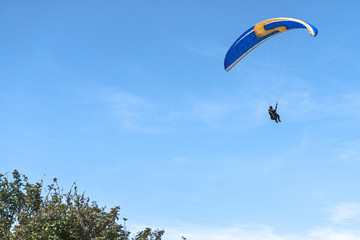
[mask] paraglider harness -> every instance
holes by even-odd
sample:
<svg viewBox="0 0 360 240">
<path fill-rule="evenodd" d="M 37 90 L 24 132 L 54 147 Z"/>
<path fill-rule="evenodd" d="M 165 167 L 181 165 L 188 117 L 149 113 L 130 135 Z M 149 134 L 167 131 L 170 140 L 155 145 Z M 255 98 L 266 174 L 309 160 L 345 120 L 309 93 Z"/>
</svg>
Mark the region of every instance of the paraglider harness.
<svg viewBox="0 0 360 240">
<path fill-rule="evenodd" d="M 277 108 L 278 104 L 277 102 L 274 110 L 272 107 L 273 106 L 269 106 L 268 112 L 270 116 L 271 120 L 275 120 L 277 122 L 275 123 L 281 122 L 279 115 L 276 111 L 277 111 Z"/>
</svg>

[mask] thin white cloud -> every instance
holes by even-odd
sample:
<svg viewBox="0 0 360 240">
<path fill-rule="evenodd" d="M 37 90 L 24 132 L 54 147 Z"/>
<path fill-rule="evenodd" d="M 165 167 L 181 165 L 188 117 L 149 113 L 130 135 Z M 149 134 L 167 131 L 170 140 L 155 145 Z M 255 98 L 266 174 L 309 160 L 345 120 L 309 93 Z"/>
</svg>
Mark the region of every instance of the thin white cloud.
<svg viewBox="0 0 360 240">
<path fill-rule="evenodd" d="M 239 94 L 240 96 L 229 96 L 225 97 L 213 96 L 213 98 L 197 98 L 192 100 L 190 107 L 191 107 L 190 112 L 193 119 L 201 122 L 207 125 L 218 129 L 235 131 L 255 126 L 264 124 L 267 119 L 268 121 L 267 108 L 267 103 L 263 100 L 252 97 L 251 94 L 245 93 Z"/>
<path fill-rule="evenodd" d="M 336 149 L 335 148 L 336 154 L 337 154 L 339 159 L 345 161 L 355 162 L 359 164 L 360 162 L 360 140 L 357 140 L 344 144 L 340 147 Z"/>
<path fill-rule="evenodd" d="M 264 173 L 270 173 L 279 168 L 286 162 L 290 159 L 291 159 L 295 156 L 297 156 L 303 152 L 309 144 L 309 139 L 307 135 L 303 135 L 301 139 L 297 145 L 290 149 L 288 149 L 280 154 L 278 154 L 274 156 L 269 157 L 265 163 L 260 167 L 258 168 Z"/>
<path fill-rule="evenodd" d="M 134 131 L 149 132 L 162 132 L 182 128 L 192 127 L 196 125 L 200 128 L 210 127 L 214 129 L 225 129 L 238 130 L 245 124 L 238 124 L 241 122 L 247 122 L 252 126 L 261 122 L 261 114 L 265 112 L 258 109 L 264 109 L 265 103 L 257 100 L 251 100 L 248 104 L 244 99 L 224 98 L 218 98 L 218 96 L 213 96 L 213 98 L 203 98 L 199 97 L 193 98 L 186 98 L 181 106 L 173 107 L 170 102 L 155 102 L 136 95 L 122 92 L 117 92 L 112 90 L 106 89 L 102 95 L 101 101 L 105 102 L 110 114 L 114 117 L 114 121 L 123 129 Z"/>
<path fill-rule="evenodd" d="M 329 228 L 325 228 L 321 229 L 313 230 L 310 233 L 308 238 L 299 238 L 299 240 L 359 240 L 360 238 L 360 231 L 352 230 L 336 230 Z"/>
<path fill-rule="evenodd" d="M 351 116 L 360 116 L 360 101 L 359 97 L 355 94 L 350 93 L 346 94 L 340 94 L 336 96 L 332 95 L 328 96 L 316 96 L 316 93 L 309 91 L 305 91 L 301 92 L 290 92 L 283 97 L 284 101 L 282 103 L 282 110 L 286 112 L 291 121 L 308 121 L 324 119 L 329 118 Z"/>
<path fill-rule="evenodd" d="M 288 231 L 282 231 L 271 226 L 257 223 L 249 224 L 234 225 L 227 227 L 208 226 L 183 223 L 169 224 L 168 222 L 161 224 L 160 222 L 160 228 L 165 230 L 164 240 L 181 240 L 182 236 L 189 240 L 360 240 L 360 231 L 357 224 L 353 225 L 348 220 L 360 220 L 360 204 L 353 202 L 343 202 L 331 208 L 329 213 L 330 215 L 331 225 L 327 224 L 322 226 L 315 226 L 301 232 L 292 233 Z M 133 224 L 128 226 L 134 234 L 139 231 L 144 229 L 147 226 L 138 224 Z M 149 226 L 154 229 L 156 228 Z"/>
<path fill-rule="evenodd" d="M 229 103 L 222 104 L 218 102 L 203 101 L 201 102 L 196 102 L 193 107 L 195 108 L 193 109 L 195 116 L 196 116 L 203 121 L 209 123 L 214 123 L 223 120 L 227 118 L 229 114 L 236 110 L 235 106 L 228 104 Z"/>
<path fill-rule="evenodd" d="M 165 233 L 163 237 L 164 240 L 181 240 L 183 236 L 188 240 L 356 240 L 360 239 L 360 231 L 349 229 L 342 229 L 338 230 L 328 227 L 311 229 L 303 233 L 283 234 L 279 233 L 270 226 L 258 224 L 238 225 L 230 227 L 207 227 L 196 225 L 190 225 L 182 224 L 180 226 L 165 228 Z M 141 230 L 146 227 L 143 225 L 130 225 L 130 228 L 133 229 L 133 233 Z"/>
<path fill-rule="evenodd" d="M 198 226 L 194 228 L 176 229 L 169 229 L 166 236 L 163 240 L 170 240 L 181 239 L 181 236 L 183 236 L 188 240 L 194 240 L 192 239 L 201 240 L 279 240 L 284 239 L 275 234 L 272 228 L 268 226 L 258 225 L 248 225 L 244 226 L 237 226 L 226 228 L 206 228 Z"/>
<path fill-rule="evenodd" d="M 152 104 L 139 97 L 130 94 L 122 93 L 111 93 L 113 94 L 108 94 L 105 100 L 108 104 L 112 115 L 116 116 L 117 122 L 123 129 L 139 131 L 146 131 L 146 128 L 148 125 L 151 113 L 154 108 Z"/>
<path fill-rule="evenodd" d="M 181 105 L 173 106 L 171 101 L 167 102 L 156 102 L 137 95 L 111 90 L 113 91 L 107 91 L 103 94 L 102 101 L 106 102 L 109 111 L 119 126 L 123 129 L 134 131 L 149 132 L 162 132 L 173 131 L 177 129 L 198 128 L 208 128 L 225 131 L 229 130 L 234 131 L 238 131 L 256 126 L 260 126 L 269 122 L 267 112 L 268 102 L 260 96 L 252 93 L 253 91 L 238 93 L 230 93 L 226 96 L 215 94 L 205 97 L 199 96 L 193 97 L 185 96 Z M 291 91 L 283 95 L 282 99 L 279 104 L 279 113 L 284 122 L 302 122 L 348 116 L 360 116 L 360 100 L 357 95 L 351 93 L 328 97 L 326 96 L 316 96 L 316 94 L 310 91 Z M 344 158 L 355 153 L 350 151 L 346 152 L 344 151 L 342 158 Z"/>
<path fill-rule="evenodd" d="M 360 204 L 351 202 L 346 202 L 338 205 L 333 208 L 332 207 L 331 213 L 332 211 L 331 221 L 336 224 L 342 223 L 346 221 L 353 220 L 359 221 L 360 219 Z"/>
<path fill-rule="evenodd" d="M 359 151 L 357 149 L 349 148 L 343 148 L 340 153 L 339 156 L 340 159 L 348 159 L 353 157 L 359 155 Z"/>
<path fill-rule="evenodd" d="M 196 43 L 194 42 L 178 41 L 178 46 L 179 46 L 190 52 L 194 53 L 198 55 L 209 56 L 223 56 L 225 51 L 226 51 L 226 48 L 217 43 L 213 42 L 200 42 Z"/>
</svg>

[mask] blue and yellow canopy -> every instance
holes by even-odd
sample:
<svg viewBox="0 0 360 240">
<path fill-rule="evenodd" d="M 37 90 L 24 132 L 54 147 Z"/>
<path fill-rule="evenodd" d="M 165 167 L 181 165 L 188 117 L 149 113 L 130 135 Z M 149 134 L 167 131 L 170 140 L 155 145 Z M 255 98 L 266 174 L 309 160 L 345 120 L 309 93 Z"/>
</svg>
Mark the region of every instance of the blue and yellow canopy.
<svg viewBox="0 0 360 240">
<path fill-rule="evenodd" d="M 242 34 L 233 44 L 228 51 L 225 58 L 224 65 L 225 70 L 228 71 L 232 68 L 242 59 L 250 52 L 258 46 L 267 40 L 283 32 L 293 29 L 297 29 L 306 28 L 309 32 L 311 36 L 315 37 L 319 33 L 316 27 L 308 23 L 298 19 L 281 17 L 282 18 L 275 18 L 266 20 L 259 23 L 249 29 Z"/>
</svg>

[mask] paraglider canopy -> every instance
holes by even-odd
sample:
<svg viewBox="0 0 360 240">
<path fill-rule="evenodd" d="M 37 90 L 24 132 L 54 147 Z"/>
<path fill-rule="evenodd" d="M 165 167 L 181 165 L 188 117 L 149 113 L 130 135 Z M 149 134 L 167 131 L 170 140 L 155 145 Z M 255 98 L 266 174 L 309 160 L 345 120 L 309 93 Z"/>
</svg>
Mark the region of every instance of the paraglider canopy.
<svg viewBox="0 0 360 240">
<path fill-rule="evenodd" d="M 227 72 L 231 69 L 241 60 L 249 53 L 258 46 L 267 40 L 283 32 L 293 29 L 299 29 L 304 28 L 308 30 L 311 36 L 315 37 L 318 33 L 317 28 L 309 23 L 303 21 L 295 18 L 290 18 L 280 17 L 266 20 L 259 23 L 249 29 L 242 34 L 233 44 L 228 51 L 225 58 L 224 63 L 224 67 Z"/>
</svg>

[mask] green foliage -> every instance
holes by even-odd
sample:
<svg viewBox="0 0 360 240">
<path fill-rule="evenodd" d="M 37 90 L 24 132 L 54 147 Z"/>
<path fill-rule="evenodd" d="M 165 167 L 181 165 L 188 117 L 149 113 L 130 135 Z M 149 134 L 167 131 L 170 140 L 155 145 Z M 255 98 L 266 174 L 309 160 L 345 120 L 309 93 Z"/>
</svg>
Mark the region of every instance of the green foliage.
<svg viewBox="0 0 360 240">
<path fill-rule="evenodd" d="M 132 240 L 161 240 L 162 235 L 164 234 L 164 230 L 157 230 L 153 231 L 149 228 L 146 228 L 146 229 L 138 233 L 135 238 L 132 238 Z"/>
<path fill-rule="evenodd" d="M 119 216 L 120 207 L 111 208 L 109 212 L 105 212 L 105 207 L 99 207 L 96 202 L 92 202 L 83 194 L 79 194 L 75 183 L 68 193 L 63 193 L 62 189 L 58 186 L 57 179 L 53 178 L 53 183 L 49 185 L 45 188 L 42 181 L 34 184 L 30 184 L 27 177 L 14 170 L 13 174 L 13 181 L 9 182 L 7 175 L 0 174 L 0 239 L 2 239 L 55 240 L 65 239 L 68 240 L 90 240 L 113 239 L 128 240 L 130 232 L 127 232 L 123 226 L 117 223 Z M 152 231 L 149 227 L 139 233 L 131 240 L 161 240 L 161 236 L 164 234 L 164 230 L 158 230 Z M 44 190 L 45 196 L 41 195 Z"/>
</svg>

